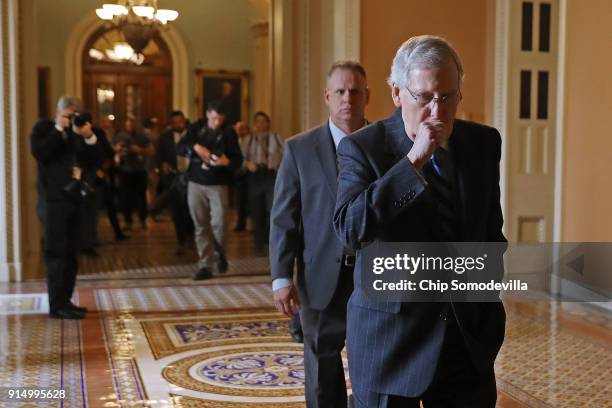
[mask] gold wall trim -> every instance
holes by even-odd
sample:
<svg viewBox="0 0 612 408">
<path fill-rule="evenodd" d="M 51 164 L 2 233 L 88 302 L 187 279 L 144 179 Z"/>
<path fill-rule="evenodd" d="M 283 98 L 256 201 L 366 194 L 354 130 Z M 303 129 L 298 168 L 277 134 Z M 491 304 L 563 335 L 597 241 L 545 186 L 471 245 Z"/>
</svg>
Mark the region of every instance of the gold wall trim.
<svg viewBox="0 0 612 408">
<path fill-rule="evenodd" d="M 3 85 L 3 133 L 4 155 L 3 159 L 4 169 L 4 188 L 3 197 L 5 212 L 5 229 L 3 237 L 6 243 L 6 258 L 5 262 L 10 265 L 14 262 L 13 219 L 13 194 L 12 171 L 13 163 L 12 158 L 13 128 L 13 124 L 10 119 L 13 114 L 13 107 L 11 106 L 12 96 L 11 78 L 12 70 L 10 54 L 12 34 L 9 25 L 10 0 L 6 1 L 2 1 L 2 19 L 1 23 L 2 31 L 2 45 Z"/>
<path fill-rule="evenodd" d="M 0 206 L 3 225 L 1 239 L 0 280 L 19 280 L 21 271 L 19 213 L 19 158 L 18 154 L 20 146 L 19 107 L 19 41 L 19 2 L 15 0 L 0 0 L 0 19 L 2 71 L 2 130 L 3 134 L 2 147 L 3 170 L 0 177 L 2 186 L 2 202 Z"/>
</svg>

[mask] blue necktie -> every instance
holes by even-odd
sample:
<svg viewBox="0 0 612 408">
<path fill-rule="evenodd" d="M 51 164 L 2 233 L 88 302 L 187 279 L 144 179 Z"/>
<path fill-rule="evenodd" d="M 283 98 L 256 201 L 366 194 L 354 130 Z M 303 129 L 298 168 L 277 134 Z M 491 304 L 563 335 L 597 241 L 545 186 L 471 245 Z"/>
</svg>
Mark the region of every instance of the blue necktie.
<svg viewBox="0 0 612 408">
<path fill-rule="evenodd" d="M 438 238 L 442 241 L 454 241 L 458 239 L 458 221 L 456 201 L 454 190 L 454 182 L 452 158 L 450 152 L 438 147 L 434 153 L 428 165 L 424 167 L 424 172 L 435 201 L 436 201 L 440 224 L 440 233 Z"/>
</svg>

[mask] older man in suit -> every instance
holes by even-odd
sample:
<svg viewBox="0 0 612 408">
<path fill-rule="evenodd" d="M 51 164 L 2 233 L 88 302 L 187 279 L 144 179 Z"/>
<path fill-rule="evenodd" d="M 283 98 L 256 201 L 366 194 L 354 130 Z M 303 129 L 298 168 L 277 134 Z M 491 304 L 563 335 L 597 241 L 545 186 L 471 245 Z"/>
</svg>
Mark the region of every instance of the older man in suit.
<svg viewBox="0 0 612 408">
<path fill-rule="evenodd" d="M 275 186 L 273 207 L 271 212 L 270 257 L 275 306 L 290 317 L 301 304 L 300 316 L 304 338 L 306 403 L 308 407 L 347 407 L 347 395 L 341 355 L 346 335 L 346 305 L 353 288 L 352 281 L 354 254 L 343 245 L 334 234 L 332 220 L 337 189 L 337 172 L 336 147 L 341 139 L 365 125 L 365 108 L 369 98 L 365 71 L 360 64 L 350 61 L 341 61 L 333 64 L 328 73 L 325 95 L 331 118 L 321 126 L 291 138 L 286 143 Z M 292 280 L 296 260 L 297 264 L 297 292 Z"/>
<path fill-rule="evenodd" d="M 457 52 L 443 39 L 431 36 L 412 37 L 400 47 L 394 59 L 389 80 L 396 112 L 386 119 L 374 123 L 339 144 L 338 151 L 340 171 L 337 203 L 334 218 L 335 229 L 343 244 L 358 251 L 355 273 L 355 288 L 348 305 L 347 344 L 354 401 L 358 407 L 418 407 L 421 401 L 425 407 L 494 407 L 496 399 L 494 360 L 504 338 L 505 314 L 502 303 L 407 303 L 376 301 L 367 297 L 361 283 L 361 248 L 373 241 L 450 242 L 455 241 L 506 242 L 502 232 L 503 221 L 500 204 L 499 171 L 501 140 L 496 129 L 454 118 L 461 98 L 462 65 Z"/>
</svg>

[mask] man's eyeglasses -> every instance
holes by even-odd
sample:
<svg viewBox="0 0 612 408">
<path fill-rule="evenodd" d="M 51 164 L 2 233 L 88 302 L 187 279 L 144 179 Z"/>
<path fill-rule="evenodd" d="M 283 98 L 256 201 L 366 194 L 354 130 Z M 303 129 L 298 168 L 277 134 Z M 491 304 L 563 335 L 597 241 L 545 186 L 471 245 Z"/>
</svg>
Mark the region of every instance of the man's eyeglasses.
<svg viewBox="0 0 612 408">
<path fill-rule="evenodd" d="M 446 104 L 451 105 L 455 105 L 461 100 L 462 96 L 460 91 L 451 94 L 443 95 L 439 97 L 434 97 L 434 95 L 430 93 L 423 93 L 417 94 L 413 93 L 409 88 L 405 88 L 410 95 L 414 99 L 418 106 L 422 108 L 433 102 L 437 103 L 440 105 Z"/>
</svg>

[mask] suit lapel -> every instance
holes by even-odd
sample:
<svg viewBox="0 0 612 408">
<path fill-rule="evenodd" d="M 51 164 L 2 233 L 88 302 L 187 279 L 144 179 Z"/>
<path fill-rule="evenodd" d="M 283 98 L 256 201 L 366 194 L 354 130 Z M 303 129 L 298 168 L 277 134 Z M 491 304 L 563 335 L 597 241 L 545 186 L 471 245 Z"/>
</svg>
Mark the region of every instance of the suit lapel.
<svg viewBox="0 0 612 408">
<path fill-rule="evenodd" d="M 395 162 L 396 162 L 405 157 L 413 146 L 413 142 L 406 134 L 403 120 L 401 114 L 401 110 L 399 107 L 393 114 L 384 121 L 387 143 L 385 144 L 386 148 L 386 153 L 389 153 L 395 156 Z"/>
<path fill-rule="evenodd" d="M 337 192 L 337 164 L 336 151 L 331 133 L 327 122 L 320 127 L 315 138 L 315 149 L 319 163 L 324 174 L 329 188 L 332 195 L 335 199 Z"/>
</svg>

